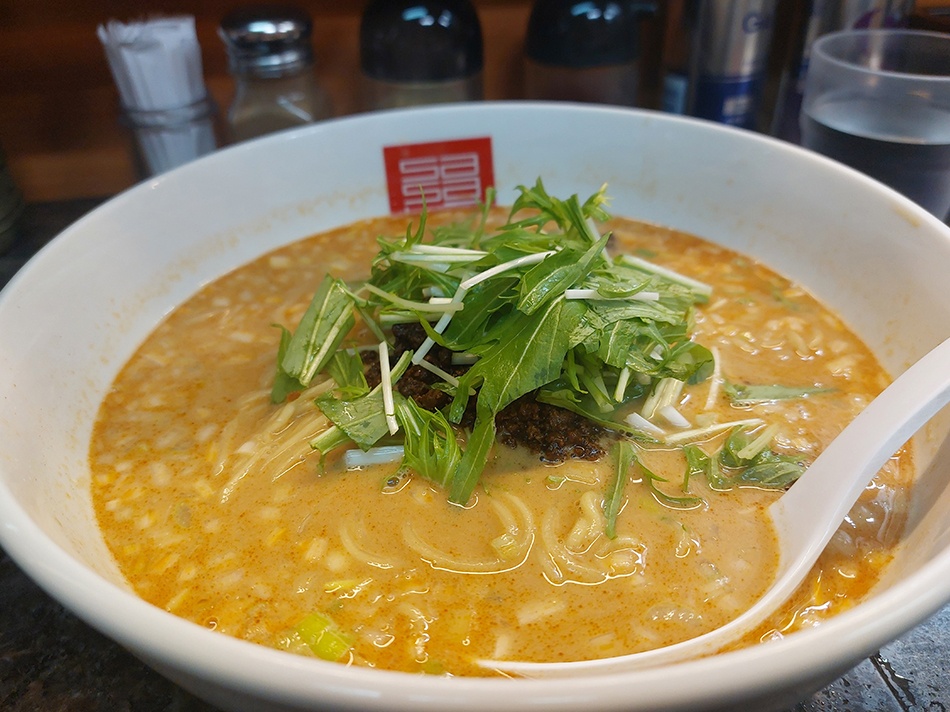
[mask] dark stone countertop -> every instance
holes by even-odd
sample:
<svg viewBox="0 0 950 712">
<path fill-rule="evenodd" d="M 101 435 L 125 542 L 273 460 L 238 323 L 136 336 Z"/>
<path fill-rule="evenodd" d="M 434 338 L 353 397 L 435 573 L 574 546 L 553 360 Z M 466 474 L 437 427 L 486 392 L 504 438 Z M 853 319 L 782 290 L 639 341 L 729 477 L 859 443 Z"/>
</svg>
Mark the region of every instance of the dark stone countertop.
<svg viewBox="0 0 950 712">
<path fill-rule="evenodd" d="M 108 639 L 95 632 L 42 592 L 0 549 L 0 710 L 7 712 L 215 712 L 213 708 L 173 685 Z M 854 712 L 890 712 L 947 711 L 950 707 L 950 605 L 927 622 L 881 650 L 828 687 L 795 707 L 795 712 L 843 711 Z M 97 205 L 101 200 L 81 200 L 27 206 L 20 238 L 6 254 L 0 255 L 0 287 L 7 282 L 32 254 L 64 228 Z"/>
</svg>

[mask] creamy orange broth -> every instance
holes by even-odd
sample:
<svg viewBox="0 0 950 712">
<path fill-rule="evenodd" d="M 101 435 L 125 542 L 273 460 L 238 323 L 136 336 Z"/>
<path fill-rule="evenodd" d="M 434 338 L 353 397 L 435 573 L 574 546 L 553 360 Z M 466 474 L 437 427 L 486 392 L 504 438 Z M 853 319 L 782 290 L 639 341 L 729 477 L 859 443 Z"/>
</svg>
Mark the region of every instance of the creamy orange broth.
<svg viewBox="0 0 950 712">
<path fill-rule="evenodd" d="M 327 424 L 311 402 L 329 383 L 318 385 L 293 402 L 275 406 L 269 401 L 279 324 L 296 325 L 325 271 L 347 279 L 365 278 L 378 234 L 403 234 L 405 218 L 366 221 L 307 239 L 269 254 L 207 286 L 162 322 L 124 369 L 103 403 L 91 444 L 92 494 L 103 536 L 131 585 L 145 600 L 204 626 L 259 643 L 312 655 L 293 629 L 309 613 L 327 614 L 353 642 L 345 661 L 398 670 L 469 675 L 491 674 L 473 663 L 480 658 L 550 661 L 588 659 L 643 650 L 696 636 L 735 617 L 767 587 L 776 565 L 776 541 L 761 512 L 779 493 L 750 488 L 714 493 L 695 477 L 689 486 L 707 505 L 687 512 L 662 505 L 643 483 L 629 482 L 614 541 L 603 536 L 602 498 L 613 471 L 612 460 L 545 465 L 529 453 L 497 445 L 477 493 L 467 509 L 448 504 L 445 493 L 420 478 L 394 478 L 395 464 L 345 472 L 337 456 L 322 468 L 307 442 Z M 748 258 L 691 236 L 617 218 L 613 249 L 634 252 L 714 286 L 713 297 L 698 309 L 696 341 L 718 350 L 723 377 L 735 382 L 820 385 L 835 392 L 755 407 L 756 415 L 781 425 L 777 449 L 803 453 L 809 462 L 886 383 L 886 376 L 868 349 L 831 313 L 798 287 Z M 862 498 L 793 602 L 745 643 L 776 637 L 849 607 L 873 585 L 900 530 L 911 463 L 905 452 L 890 462 Z M 708 404 L 711 382 L 687 389 L 678 410 L 691 420 L 708 410 L 722 422 L 749 415 L 719 392 Z M 657 448 L 644 456 L 649 467 L 669 480 L 659 486 L 677 496 L 685 467 L 679 452 Z"/>
</svg>

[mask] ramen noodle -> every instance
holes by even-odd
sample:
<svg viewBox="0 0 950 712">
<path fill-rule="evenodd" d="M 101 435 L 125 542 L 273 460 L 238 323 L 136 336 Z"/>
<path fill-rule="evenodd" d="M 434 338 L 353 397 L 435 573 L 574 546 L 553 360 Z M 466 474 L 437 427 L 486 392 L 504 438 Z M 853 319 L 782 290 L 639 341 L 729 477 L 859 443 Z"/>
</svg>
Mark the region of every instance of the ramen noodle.
<svg viewBox="0 0 950 712">
<path fill-rule="evenodd" d="M 605 495 L 616 472 L 614 457 L 546 463 L 524 448 L 495 444 L 474 494 L 461 506 L 449 502 L 443 488 L 390 462 L 347 470 L 339 450 L 324 458 L 308 444 L 331 424 L 313 402 L 336 387 L 324 374 L 280 404 L 271 401 L 280 324 L 297 325 L 326 272 L 349 282 L 367 277 L 378 235 L 404 234 L 407 218 L 390 217 L 355 223 L 278 249 L 204 287 L 165 319 L 123 368 L 102 405 L 90 447 L 93 500 L 104 538 L 132 587 L 146 601 L 207 628 L 272 647 L 385 669 L 455 675 L 493 675 L 478 660 L 573 661 L 631 653 L 685 640 L 723 624 L 743 611 L 767 588 L 776 569 L 777 544 L 763 511 L 782 491 L 747 485 L 719 489 L 706 478 L 693 477 L 684 492 L 684 451 L 659 438 L 638 443 L 638 461 L 655 479 L 634 470 L 622 493 L 613 537 L 606 536 Z M 772 449 L 810 461 L 888 382 L 873 355 L 839 319 L 798 286 L 745 256 L 684 233 L 613 217 L 609 250 L 639 255 L 713 287 L 709 300 L 695 307 L 693 339 L 716 355 L 715 372 L 677 396 L 675 410 L 683 422 L 663 424 L 667 435 L 754 418 L 773 430 Z M 904 450 L 891 460 L 861 498 L 795 599 L 744 643 L 775 638 L 851 607 L 875 582 L 899 533 L 912 463 Z M 744 402 L 728 389 L 730 384 L 808 384 L 802 395 Z M 720 448 L 730 432 L 712 429 L 695 444 L 708 455 Z M 373 344 L 373 336 L 358 324 L 353 334 L 358 343 Z M 430 225 L 460 218 L 448 213 L 430 216 Z"/>
</svg>

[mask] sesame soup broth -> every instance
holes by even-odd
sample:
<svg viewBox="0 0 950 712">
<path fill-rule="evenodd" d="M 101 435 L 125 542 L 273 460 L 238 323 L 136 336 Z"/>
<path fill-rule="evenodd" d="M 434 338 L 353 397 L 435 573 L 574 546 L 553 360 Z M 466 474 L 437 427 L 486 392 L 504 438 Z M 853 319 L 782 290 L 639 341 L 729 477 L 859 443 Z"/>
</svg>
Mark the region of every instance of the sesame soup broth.
<svg viewBox="0 0 950 712">
<path fill-rule="evenodd" d="M 703 498 L 705 505 L 687 511 L 663 504 L 642 479 L 628 482 L 614 540 L 604 536 L 603 496 L 616 466 L 611 457 L 549 465 L 525 450 L 496 444 L 480 485 L 466 509 L 448 503 L 444 491 L 420 477 L 398 475 L 396 464 L 345 472 L 340 456 L 330 455 L 323 470 L 307 442 L 329 425 L 312 402 L 332 382 L 316 382 L 298 398 L 277 406 L 269 401 L 279 331 L 272 324 L 296 324 L 326 271 L 345 279 L 365 278 L 378 234 L 403 234 L 405 218 L 384 218 L 314 236 L 271 253 L 205 287 L 163 321 L 123 370 L 103 404 L 91 444 L 93 501 L 104 537 L 133 588 L 146 600 L 212 630 L 312 656 L 299 623 L 313 613 L 330 619 L 346 643 L 341 660 L 388 669 L 469 675 L 490 674 L 473 662 L 484 657 L 539 661 L 581 660 L 640 651 L 685 639 L 717 627 L 742 611 L 769 585 L 776 565 L 776 542 L 762 512 L 780 493 L 748 487 L 712 492 L 701 477 L 690 480 L 690 493 Z M 836 389 L 833 394 L 757 405 L 757 414 L 780 425 L 776 447 L 812 458 L 885 384 L 887 378 L 871 354 L 838 320 L 801 289 L 749 259 L 688 235 L 616 218 L 611 249 L 636 253 L 713 285 L 713 298 L 697 311 L 697 340 L 717 350 L 723 378 L 735 383 L 803 383 Z M 890 462 L 858 504 L 793 604 L 755 635 L 766 639 L 818 621 L 853 603 L 874 583 L 898 535 L 911 461 L 906 453 Z M 687 390 L 678 408 L 687 419 L 735 420 L 744 413 L 709 382 Z M 658 446 L 643 453 L 644 464 L 668 481 L 655 483 L 666 494 L 680 496 L 685 462 L 679 451 Z M 724 435 L 703 444 L 712 453 Z"/>
</svg>

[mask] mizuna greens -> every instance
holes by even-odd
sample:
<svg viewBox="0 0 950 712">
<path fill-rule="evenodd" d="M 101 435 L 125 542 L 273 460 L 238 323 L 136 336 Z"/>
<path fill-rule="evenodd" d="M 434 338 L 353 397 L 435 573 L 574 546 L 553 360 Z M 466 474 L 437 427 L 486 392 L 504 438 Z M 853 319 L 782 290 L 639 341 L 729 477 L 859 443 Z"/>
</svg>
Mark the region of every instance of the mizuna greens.
<svg viewBox="0 0 950 712">
<path fill-rule="evenodd" d="M 710 350 L 692 340 L 694 306 L 709 299 L 710 287 L 632 255 L 612 255 L 597 225 L 609 218 L 605 188 L 581 202 L 576 195 L 562 201 L 549 195 L 540 180 L 532 187 L 521 187 L 506 224 L 490 231 L 487 224 L 489 202 L 472 222 L 426 231 L 426 214 L 400 238 L 378 237 L 379 250 L 366 283 L 352 286 L 327 275 L 294 333 L 283 330 L 272 397 L 275 403 L 308 386 L 318 373 L 330 374 L 339 388 L 318 398 L 316 404 L 335 425 L 310 444 L 324 456 L 338 447 L 355 445 L 364 451 L 401 441 L 401 459 L 407 467 L 447 489 L 452 503 L 466 504 L 478 483 L 495 440 L 497 413 L 529 392 L 542 402 L 562 407 L 634 439 L 656 440 L 647 419 L 673 407 L 684 384 L 701 382 L 713 372 L 714 358 Z M 453 397 L 445 412 L 427 411 L 392 388 L 411 363 L 433 370 L 443 379 L 436 385 Z M 785 486 L 800 466 L 769 454 L 766 443 L 744 460 L 736 455 L 744 428 L 735 427 L 726 468 L 760 467 L 755 482 L 761 486 Z M 364 379 L 358 351 L 346 344 L 357 318 L 379 339 L 382 383 L 371 390 Z M 420 322 L 428 336 L 422 346 L 388 367 L 389 326 L 402 322 Z M 656 479 L 631 452 L 623 450 L 617 477 L 605 504 L 614 519 L 628 466 L 636 463 L 651 490 Z M 446 347 L 472 366 L 457 379 L 424 360 L 434 343 Z M 476 421 L 462 448 L 454 431 L 473 399 Z M 720 478 L 694 451 L 690 470 Z M 666 497 L 673 505 L 694 506 L 696 498 Z M 646 398 L 640 413 L 631 413 L 633 400 Z"/>
</svg>

